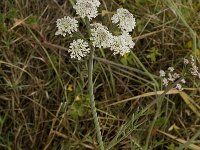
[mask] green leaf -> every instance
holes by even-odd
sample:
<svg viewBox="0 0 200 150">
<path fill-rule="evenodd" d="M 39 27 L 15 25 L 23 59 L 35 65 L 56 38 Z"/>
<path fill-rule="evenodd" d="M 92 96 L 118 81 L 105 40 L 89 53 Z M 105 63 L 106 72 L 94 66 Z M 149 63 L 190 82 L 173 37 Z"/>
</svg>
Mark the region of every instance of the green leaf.
<svg viewBox="0 0 200 150">
<path fill-rule="evenodd" d="M 120 61 L 122 64 L 127 66 L 128 64 L 128 62 L 126 58 L 124 57 L 123 56 L 120 60 Z"/>
<path fill-rule="evenodd" d="M 192 40 L 189 40 L 185 45 L 184 47 L 188 49 L 191 49 L 193 45 Z"/>
<path fill-rule="evenodd" d="M 129 54 L 125 54 L 120 60 L 120 62 L 124 65 L 129 65 L 127 64 L 133 65 L 134 63 L 134 58 L 132 54 L 130 52 Z"/>
<path fill-rule="evenodd" d="M 171 144 L 167 147 L 167 150 L 175 150 L 175 148 L 176 148 L 174 144 L 173 143 Z"/>
<path fill-rule="evenodd" d="M 79 117 L 83 117 L 87 112 L 88 114 L 88 110 L 87 106 L 88 108 L 90 104 L 89 96 L 87 95 L 83 95 L 80 97 L 81 96 L 77 96 L 80 98 L 76 99 L 76 97 L 74 101 L 70 106 L 70 107 L 68 111 L 68 114 L 74 119 L 78 119 Z"/>
<path fill-rule="evenodd" d="M 133 55 L 129 54 L 127 57 L 128 64 L 133 65 L 134 63 L 133 59 L 134 61 Z"/>
<path fill-rule="evenodd" d="M 25 22 L 27 23 L 25 24 L 32 25 L 37 25 L 38 24 L 38 20 L 36 16 L 30 16 Z"/>
<path fill-rule="evenodd" d="M 161 56 L 161 54 L 160 54 L 158 49 L 153 48 L 153 49 L 150 50 L 150 52 L 146 57 L 152 60 L 151 61 L 151 62 L 155 62 L 156 61 L 156 57 L 159 56 Z"/>
<path fill-rule="evenodd" d="M 155 127 L 158 128 L 162 126 L 162 124 L 163 126 L 166 120 L 166 118 L 165 117 L 161 117 L 157 119 L 155 123 Z"/>
<path fill-rule="evenodd" d="M 6 18 L 10 19 L 11 20 L 15 19 L 16 17 L 17 19 L 17 10 L 16 9 L 13 9 L 9 10 L 9 11 L 6 16 Z"/>
</svg>

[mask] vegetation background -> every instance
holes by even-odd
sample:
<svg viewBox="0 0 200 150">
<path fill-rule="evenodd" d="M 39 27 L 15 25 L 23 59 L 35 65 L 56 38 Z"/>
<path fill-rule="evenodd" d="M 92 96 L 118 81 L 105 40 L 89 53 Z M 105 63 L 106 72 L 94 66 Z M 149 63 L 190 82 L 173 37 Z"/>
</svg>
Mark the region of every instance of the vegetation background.
<svg viewBox="0 0 200 150">
<path fill-rule="evenodd" d="M 183 65 L 183 59 L 193 53 L 200 59 L 200 42 L 199 38 L 200 28 L 200 0 L 101 0 L 101 6 L 99 16 L 94 20 L 108 26 L 112 32 L 118 32 L 117 27 L 112 25 L 110 18 L 117 8 L 122 7 L 127 8 L 137 18 L 137 25 L 135 30 L 132 34 L 133 40 L 137 44 L 131 53 L 122 57 L 118 55 L 114 56 L 108 49 L 95 51 L 94 78 L 94 91 L 97 110 L 102 131 L 103 139 L 106 149 L 117 150 L 157 150 L 170 150 L 191 149 L 200 150 L 200 82 L 192 76 L 186 76 L 187 86 L 183 92 L 174 90 L 173 85 L 166 89 L 162 88 L 159 76 L 159 70 L 174 66 L 179 73 L 186 71 Z M 87 60 L 76 61 L 70 58 L 67 52 L 67 48 L 72 38 L 55 36 L 56 28 L 56 20 L 66 15 L 74 16 L 75 12 L 72 7 L 73 0 L 0 0 L 0 7 L 0 150 L 12 150 L 45 149 L 56 150 L 77 150 L 98 149 L 93 121 L 91 113 L 87 88 L 88 78 L 87 71 Z M 84 33 L 85 28 L 81 27 Z"/>
</svg>

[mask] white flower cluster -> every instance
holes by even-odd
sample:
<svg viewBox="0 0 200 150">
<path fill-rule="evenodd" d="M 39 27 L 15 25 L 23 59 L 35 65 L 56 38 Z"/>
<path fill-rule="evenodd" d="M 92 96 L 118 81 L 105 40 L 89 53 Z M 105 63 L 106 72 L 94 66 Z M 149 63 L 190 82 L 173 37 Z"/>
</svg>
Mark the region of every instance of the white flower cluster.
<svg viewBox="0 0 200 150">
<path fill-rule="evenodd" d="M 179 74 L 173 71 L 176 70 L 172 67 L 169 67 L 167 72 L 166 72 L 162 70 L 159 71 L 161 79 L 162 77 L 162 82 L 165 87 L 167 87 L 170 82 L 173 82 L 180 78 L 180 74 Z M 184 58 L 183 62 L 184 64 L 184 65 L 189 67 L 189 72 L 190 70 L 189 74 L 193 75 L 194 76 L 199 78 L 200 80 L 200 73 L 199 69 L 195 63 L 194 56 L 190 55 L 190 59 Z M 176 86 L 177 89 L 179 90 L 183 90 L 182 85 L 186 83 L 185 79 L 182 79 Z M 186 76 L 188 73 L 185 74 Z"/>
<path fill-rule="evenodd" d="M 102 25 L 103 24 L 97 23 L 92 24 L 90 25 L 92 29 L 91 30 L 91 35 L 90 39 L 92 42 L 94 47 L 102 48 L 106 48 L 110 47 L 113 42 L 113 35 L 109 32 L 107 27 Z"/>
<path fill-rule="evenodd" d="M 164 70 L 160 70 L 160 77 L 162 77 L 162 82 L 165 87 L 167 87 L 171 81 L 171 83 L 172 83 L 176 81 L 176 80 L 180 78 L 180 74 L 179 74 L 173 71 L 175 70 L 174 67 L 169 67 L 167 71 L 165 72 Z M 183 79 L 179 82 L 181 83 L 176 84 L 176 89 L 181 91 L 182 89 L 183 91 L 182 84 L 184 84 L 186 83 L 185 79 Z"/>
<path fill-rule="evenodd" d="M 199 68 L 195 65 L 195 61 L 193 56 L 191 55 L 190 54 L 191 59 L 190 60 L 192 61 L 187 60 L 189 59 L 184 58 L 184 64 L 187 65 L 191 65 L 190 68 L 190 73 L 194 76 L 198 77 L 200 80 L 200 75 Z"/>
<path fill-rule="evenodd" d="M 73 18 L 70 18 L 68 15 L 67 17 L 65 16 L 63 18 L 57 19 L 56 24 L 56 25 L 58 29 L 55 34 L 56 35 L 61 35 L 65 37 L 66 35 L 66 33 L 71 34 L 73 33 L 71 32 L 77 31 L 78 25 L 78 21 Z"/>
<path fill-rule="evenodd" d="M 100 48 L 110 48 L 110 50 L 114 52 L 113 55 L 119 54 L 123 56 L 124 54 L 129 53 L 131 48 L 133 48 L 135 44 L 132 40 L 132 39 L 131 35 L 125 32 L 118 36 L 114 36 L 109 32 L 107 27 L 102 25 L 103 24 L 97 23 L 93 23 L 95 24 L 91 24 L 92 29 L 91 30 L 91 36 L 90 40 L 92 41 L 93 45 L 94 46 Z"/>
<path fill-rule="evenodd" d="M 135 44 L 132 40 L 132 38 L 130 34 L 128 33 L 130 32 L 134 29 L 135 25 L 136 24 L 135 19 L 131 13 L 128 10 L 121 8 L 119 9 L 118 9 L 116 14 L 113 15 L 112 20 L 113 23 L 119 23 L 119 27 L 122 31 L 122 34 L 118 36 L 113 36 L 108 30 L 108 28 L 99 23 L 95 23 L 90 26 L 94 28 L 92 29 L 91 30 L 91 35 L 92 35 L 90 39 L 92 41 L 93 45 L 93 46 L 101 48 L 101 47 L 106 48 L 111 48 L 109 49 L 115 53 L 112 54 L 119 54 L 123 56 L 124 54 L 129 53 L 131 48 L 133 48 Z"/>
<path fill-rule="evenodd" d="M 128 33 L 130 32 L 134 29 L 136 24 L 135 19 L 131 13 L 126 9 L 122 8 L 118 8 L 120 9 L 117 9 L 117 13 L 113 15 L 111 19 L 112 21 L 112 23 L 118 23 L 120 30 L 121 28 L 122 34 L 118 36 L 114 36 L 113 39 L 113 43 L 111 45 L 110 49 L 115 52 L 112 54 L 121 54 L 122 56 L 127 53 L 129 53 L 131 48 L 133 48 L 135 44 L 132 40 L 132 38 L 130 34 Z"/>
<path fill-rule="evenodd" d="M 101 5 L 100 4 L 99 0 L 77 0 L 75 5 L 73 7 L 76 11 L 77 14 L 83 18 L 88 17 L 89 20 L 91 20 L 91 19 L 96 17 L 98 14 L 97 8 Z"/>
<path fill-rule="evenodd" d="M 131 14 L 128 10 L 123 8 L 119 8 L 118 10 L 117 8 L 117 13 L 113 15 L 112 19 L 111 17 L 112 23 L 116 23 L 117 24 L 118 22 L 119 27 L 122 31 L 123 32 L 130 32 L 135 28 L 136 24 L 135 17 L 134 19 L 133 14 Z"/>
<path fill-rule="evenodd" d="M 112 20 L 113 23 L 118 23 L 119 27 L 122 31 L 121 35 L 116 36 L 112 35 L 113 34 L 108 31 L 108 28 L 100 23 L 96 23 L 90 24 L 91 30 L 91 35 L 90 40 L 92 43 L 94 47 L 101 48 L 110 48 L 114 55 L 119 54 L 123 55 L 130 52 L 130 49 L 134 47 L 135 43 L 132 40 L 132 36 L 128 33 L 133 30 L 136 24 L 135 19 L 131 13 L 128 10 L 121 8 L 119 9 L 118 9 L 116 14 L 113 15 Z M 74 6 L 73 7 L 78 15 L 83 18 L 87 17 L 90 20 L 94 18 L 98 15 L 98 11 L 97 10 L 100 5 L 100 4 L 99 0 L 76 0 L 76 2 Z M 73 18 L 68 17 L 64 17 L 64 18 L 59 19 L 56 21 L 58 30 L 55 34 L 56 35 L 62 35 L 65 37 L 67 33 L 72 35 L 72 32 L 77 31 L 78 25 L 78 21 Z M 68 51 L 69 51 L 71 58 L 77 58 L 79 61 L 82 57 L 86 56 L 86 54 L 90 52 L 89 46 L 87 42 L 80 39 L 76 40 L 75 40 L 71 43 Z"/>
<path fill-rule="evenodd" d="M 132 40 L 132 37 L 127 33 L 123 33 L 123 34 L 118 36 L 114 36 L 114 39 L 112 45 L 111 43 L 111 48 L 110 46 L 111 51 L 114 51 L 113 55 L 114 53 L 114 55 L 117 54 L 121 54 L 123 56 L 125 54 L 130 52 L 130 48 L 133 48 L 135 44 Z"/>
<path fill-rule="evenodd" d="M 79 40 L 73 40 L 72 44 L 71 42 L 70 45 L 68 52 L 70 53 L 71 58 L 78 58 L 76 59 L 81 60 L 81 57 L 85 57 L 87 53 L 90 53 L 90 49 L 88 43 L 81 39 L 77 39 Z"/>
</svg>

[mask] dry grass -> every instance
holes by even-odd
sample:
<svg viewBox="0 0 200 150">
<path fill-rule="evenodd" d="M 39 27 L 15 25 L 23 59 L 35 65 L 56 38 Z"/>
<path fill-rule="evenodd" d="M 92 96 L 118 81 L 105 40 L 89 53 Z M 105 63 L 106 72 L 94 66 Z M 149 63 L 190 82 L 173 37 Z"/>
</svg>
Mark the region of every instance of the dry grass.
<svg viewBox="0 0 200 150">
<path fill-rule="evenodd" d="M 199 81 L 191 76 L 187 76 L 188 88 L 182 93 L 173 90 L 171 86 L 163 92 L 158 75 L 158 70 L 173 66 L 177 68 L 180 73 L 183 69 L 182 59 L 193 53 L 200 57 L 199 37 L 200 29 L 199 3 L 194 0 L 176 1 L 175 6 L 180 10 L 180 14 L 164 1 L 154 0 L 113 0 L 102 0 L 101 9 L 107 12 L 103 21 L 113 32 L 117 32 L 116 27 L 112 26 L 110 20 L 111 15 L 117 8 L 122 6 L 130 10 L 137 18 L 137 27 L 132 35 L 136 45 L 132 53 L 124 58 L 120 56 L 114 56 L 107 50 L 95 51 L 94 74 L 94 92 L 100 124 L 102 128 L 103 139 L 106 149 L 118 150 L 125 149 L 167 150 L 184 149 L 200 149 L 200 100 Z M 75 13 L 69 0 L 2 0 L 0 4 L 0 124 L 0 149 L 35 149 L 66 150 L 98 149 L 95 131 L 92 118 L 87 90 L 88 78 L 87 71 L 87 64 L 85 60 L 79 61 L 71 60 L 67 52 L 71 37 L 62 38 L 54 35 L 56 30 L 55 21 L 65 15 L 73 16 Z M 190 33 L 197 33 L 196 48 L 187 45 L 188 41 L 195 41 Z M 156 61 L 146 57 L 154 52 L 156 49 L 161 54 L 156 56 Z M 102 18 L 98 16 L 97 21 Z M 185 19 L 187 26 L 183 20 Z"/>
</svg>

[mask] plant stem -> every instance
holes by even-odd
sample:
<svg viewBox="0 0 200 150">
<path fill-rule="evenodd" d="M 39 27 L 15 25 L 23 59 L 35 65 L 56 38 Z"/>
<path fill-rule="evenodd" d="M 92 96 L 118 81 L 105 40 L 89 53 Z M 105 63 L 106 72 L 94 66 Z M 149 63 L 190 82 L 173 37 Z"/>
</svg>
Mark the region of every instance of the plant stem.
<svg viewBox="0 0 200 150">
<path fill-rule="evenodd" d="M 90 101 L 91 109 L 94 121 L 95 127 L 95 129 L 97 133 L 97 138 L 100 148 L 100 150 L 104 150 L 104 146 L 103 144 L 101 132 L 99 123 L 97 115 L 97 111 L 96 110 L 94 97 L 93 88 L 93 68 L 94 52 L 94 48 L 95 47 L 91 46 L 91 50 L 90 55 L 88 69 L 88 86 Z"/>
<path fill-rule="evenodd" d="M 132 51 L 131 53 L 136 61 L 140 66 L 140 68 L 141 66 L 143 70 L 149 77 L 154 83 L 155 84 L 153 84 L 156 90 L 159 88 L 158 82 L 156 81 L 154 76 L 150 73 L 149 72 L 144 66 L 138 58 Z"/>
</svg>

